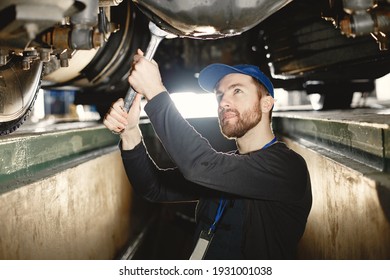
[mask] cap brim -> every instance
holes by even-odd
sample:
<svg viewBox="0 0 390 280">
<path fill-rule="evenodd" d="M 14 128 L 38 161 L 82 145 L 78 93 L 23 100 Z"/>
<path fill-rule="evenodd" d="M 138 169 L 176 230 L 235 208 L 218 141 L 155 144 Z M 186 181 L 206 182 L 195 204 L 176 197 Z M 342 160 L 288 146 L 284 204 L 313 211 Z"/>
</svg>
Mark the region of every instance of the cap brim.
<svg viewBox="0 0 390 280">
<path fill-rule="evenodd" d="M 206 67 L 201 71 L 199 75 L 198 82 L 202 89 L 203 89 L 208 92 L 214 92 L 216 84 L 225 76 L 229 74 L 236 73 L 242 73 L 242 72 L 233 67 L 229 66 L 230 65 L 221 64 L 215 63 L 217 64 L 212 64 Z"/>
</svg>

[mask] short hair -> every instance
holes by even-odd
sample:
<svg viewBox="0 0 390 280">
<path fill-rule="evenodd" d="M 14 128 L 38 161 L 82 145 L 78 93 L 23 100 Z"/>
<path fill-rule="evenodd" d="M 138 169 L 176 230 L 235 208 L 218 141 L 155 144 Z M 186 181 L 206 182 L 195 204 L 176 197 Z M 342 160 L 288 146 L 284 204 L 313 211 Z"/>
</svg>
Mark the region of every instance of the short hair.
<svg viewBox="0 0 390 280">
<path fill-rule="evenodd" d="M 255 78 L 253 76 L 252 79 L 257 89 L 258 95 L 259 93 L 260 101 L 263 96 L 271 96 L 270 94 L 263 84 Z M 271 123 L 272 118 L 272 108 L 269 113 L 269 120 Z"/>
</svg>

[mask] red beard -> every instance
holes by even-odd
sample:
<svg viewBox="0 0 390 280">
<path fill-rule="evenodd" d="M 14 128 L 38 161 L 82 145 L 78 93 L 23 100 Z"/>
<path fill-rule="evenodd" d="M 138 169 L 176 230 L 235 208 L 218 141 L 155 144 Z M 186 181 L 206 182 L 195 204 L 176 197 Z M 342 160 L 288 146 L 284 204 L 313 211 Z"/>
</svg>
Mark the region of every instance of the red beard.
<svg viewBox="0 0 390 280">
<path fill-rule="evenodd" d="M 225 137 L 229 138 L 239 138 L 245 135 L 248 131 L 254 127 L 261 121 L 262 113 L 260 109 L 260 102 L 256 102 L 252 108 L 245 111 L 241 114 L 235 109 L 224 109 L 219 112 L 219 124 L 222 132 Z"/>
</svg>

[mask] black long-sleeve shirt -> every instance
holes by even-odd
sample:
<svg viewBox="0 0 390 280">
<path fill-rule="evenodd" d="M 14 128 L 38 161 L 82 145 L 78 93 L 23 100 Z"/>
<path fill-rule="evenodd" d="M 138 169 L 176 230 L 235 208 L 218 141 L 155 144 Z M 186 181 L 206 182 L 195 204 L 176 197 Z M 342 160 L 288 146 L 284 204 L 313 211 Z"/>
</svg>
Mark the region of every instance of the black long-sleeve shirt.
<svg viewBox="0 0 390 280">
<path fill-rule="evenodd" d="M 220 197 L 227 198 L 229 202 L 220 221 L 206 256 L 207 259 L 295 259 L 296 248 L 305 228 L 312 201 L 310 179 L 306 164 L 302 157 L 287 147 L 284 143 L 278 142 L 266 148 L 243 155 L 235 153 L 223 153 L 215 151 L 205 139 L 179 114 L 168 93 L 164 92 L 159 94 L 147 103 L 145 110 L 166 151 L 179 168 L 162 170 L 157 167 L 148 155 L 143 144 L 138 145 L 132 150 L 122 152 L 124 166 L 131 183 L 136 192 L 151 201 L 161 202 L 198 200 L 196 219 L 198 224 L 197 235 L 202 230 L 208 229 L 214 220 Z"/>
</svg>

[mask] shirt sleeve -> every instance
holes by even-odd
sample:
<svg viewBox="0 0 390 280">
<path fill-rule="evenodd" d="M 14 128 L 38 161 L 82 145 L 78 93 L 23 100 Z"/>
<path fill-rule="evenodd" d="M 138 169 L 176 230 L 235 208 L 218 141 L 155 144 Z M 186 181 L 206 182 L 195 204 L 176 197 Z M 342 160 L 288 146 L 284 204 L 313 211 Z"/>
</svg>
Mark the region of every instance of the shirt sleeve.
<svg viewBox="0 0 390 280">
<path fill-rule="evenodd" d="M 143 141 L 132 150 L 121 150 L 122 159 L 127 176 L 135 192 L 149 201 L 156 202 L 168 202 L 191 201 L 198 200 L 201 195 L 205 195 L 201 192 L 206 192 L 207 190 L 190 181 L 186 180 L 177 168 L 160 169 L 154 162 L 147 152 Z M 121 148 L 121 143 L 118 144 Z"/>
<path fill-rule="evenodd" d="M 222 153 L 213 149 L 207 140 L 200 135 L 181 115 L 178 111 L 167 92 L 162 92 L 146 104 L 145 110 L 153 126 L 165 149 L 187 180 L 211 189 L 250 198 L 283 201 L 300 200 L 306 191 L 308 174 L 305 161 L 297 154 L 282 144 L 274 144 L 266 149 L 243 155 Z"/>
</svg>

